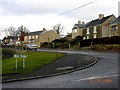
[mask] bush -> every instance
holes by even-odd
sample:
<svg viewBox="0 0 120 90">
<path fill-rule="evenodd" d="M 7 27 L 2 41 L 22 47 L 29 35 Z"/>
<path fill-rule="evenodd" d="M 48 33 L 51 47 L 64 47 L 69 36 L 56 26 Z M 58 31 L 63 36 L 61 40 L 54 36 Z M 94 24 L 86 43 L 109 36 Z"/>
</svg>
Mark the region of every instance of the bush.
<svg viewBox="0 0 120 90">
<path fill-rule="evenodd" d="M 94 44 L 120 44 L 120 37 L 116 36 L 112 36 L 114 37 L 107 37 L 94 39 L 89 39 L 80 41 L 80 47 L 84 47 L 92 45 L 91 44 L 92 41 L 94 46 Z"/>
</svg>

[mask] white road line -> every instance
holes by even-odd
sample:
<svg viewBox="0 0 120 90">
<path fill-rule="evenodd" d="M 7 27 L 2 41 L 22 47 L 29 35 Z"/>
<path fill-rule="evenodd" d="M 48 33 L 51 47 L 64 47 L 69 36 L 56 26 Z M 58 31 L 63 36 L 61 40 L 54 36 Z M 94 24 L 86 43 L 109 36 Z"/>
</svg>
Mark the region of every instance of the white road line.
<svg viewBox="0 0 120 90">
<path fill-rule="evenodd" d="M 118 75 L 114 75 L 104 76 L 96 76 L 85 78 L 78 80 L 74 80 L 77 81 L 82 81 L 87 80 L 98 79 L 102 78 L 115 77 L 120 75 L 120 74 L 116 74 Z"/>
</svg>

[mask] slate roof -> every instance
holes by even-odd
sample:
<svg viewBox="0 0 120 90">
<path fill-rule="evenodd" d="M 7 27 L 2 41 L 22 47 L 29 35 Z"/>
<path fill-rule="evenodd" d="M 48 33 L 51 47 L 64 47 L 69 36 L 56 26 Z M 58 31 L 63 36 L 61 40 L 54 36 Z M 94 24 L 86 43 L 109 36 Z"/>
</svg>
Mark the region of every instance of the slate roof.
<svg viewBox="0 0 120 90">
<path fill-rule="evenodd" d="M 85 24 L 76 24 L 74 25 L 73 29 L 77 29 L 78 26 L 80 28 L 86 27 L 85 26 Z M 75 26 L 76 26 L 77 26 L 76 28 Z"/>
<path fill-rule="evenodd" d="M 15 36 L 9 36 L 4 38 L 5 39 L 10 39 L 15 40 L 19 38 Z"/>
<path fill-rule="evenodd" d="M 43 31 L 34 31 L 36 32 L 31 32 L 27 34 L 26 35 L 26 36 L 37 35 L 41 34 Z"/>
<path fill-rule="evenodd" d="M 120 16 L 115 20 L 110 24 L 119 23 L 120 23 Z"/>
<path fill-rule="evenodd" d="M 86 28 L 87 27 L 98 25 L 103 23 L 111 17 L 113 15 L 108 15 L 110 16 L 103 17 L 101 20 L 97 19 L 91 21 L 86 24 Z"/>
</svg>

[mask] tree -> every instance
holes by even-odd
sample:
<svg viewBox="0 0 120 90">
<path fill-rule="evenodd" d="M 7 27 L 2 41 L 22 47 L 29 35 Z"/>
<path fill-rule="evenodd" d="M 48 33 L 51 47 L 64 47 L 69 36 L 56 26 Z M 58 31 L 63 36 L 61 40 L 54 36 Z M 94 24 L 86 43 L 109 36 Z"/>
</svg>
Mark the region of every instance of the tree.
<svg viewBox="0 0 120 90">
<path fill-rule="evenodd" d="M 11 36 L 17 36 L 18 33 L 17 32 L 16 28 L 12 26 L 8 27 L 7 29 L 3 30 L 6 34 L 6 35 Z"/>
<path fill-rule="evenodd" d="M 61 25 L 63 24 L 57 24 L 53 26 L 52 25 L 53 31 L 54 29 L 57 33 L 58 34 L 61 36 L 63 36 L 63 33 L 62 35 L 64 28 L 65 27 Z"/>
<path fill-rule="evenodd" d="M 5 32 L 7 36 L 20 36 L 22 34 L 28 33 L 29 31 L 25 26 L 24 28 L 22 24 L 17 30 L 15 27 L 11 26 L 7 28 L 4 30 L 2 31 Z"/>
<path fill-rule="evenodd" d="M 20 27 L 19 26 L 17 31 L 19 35 L 25 34 L 29 32 L 29 30 L 25 27 L 22 25 Z"/>
</svg>

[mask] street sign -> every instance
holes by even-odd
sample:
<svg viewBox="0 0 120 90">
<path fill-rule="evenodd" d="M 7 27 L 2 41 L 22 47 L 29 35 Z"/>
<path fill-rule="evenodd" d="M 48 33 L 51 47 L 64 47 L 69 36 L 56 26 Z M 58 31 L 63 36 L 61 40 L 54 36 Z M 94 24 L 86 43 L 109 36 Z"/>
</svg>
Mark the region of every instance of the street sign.
<svg viewBox="0 0 120 90">
<path fill-rule="evenodd" d="M 23 58 L 23 68 L 25 68 L 25 58 L 27 58 L 27 55 L 23 54 L 14 54 L 14 56 L 16 59 L 16 70 L 18 66 L 18 62 L 17 64 L 18 61 L 17 58 Z"/>
<path fill-rule="evenodd" d="M 28 56 L 24 54 L 14 54 L 14 57 L 19 58 L 26 58 Z"/>
</svg>

